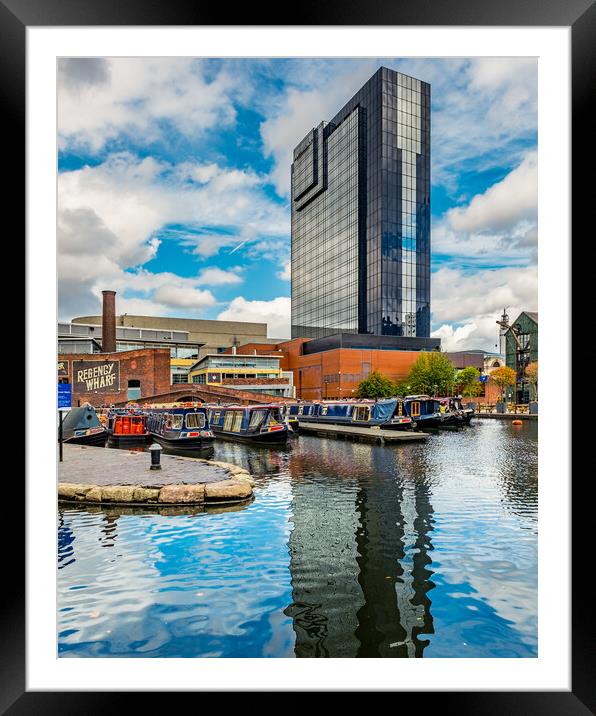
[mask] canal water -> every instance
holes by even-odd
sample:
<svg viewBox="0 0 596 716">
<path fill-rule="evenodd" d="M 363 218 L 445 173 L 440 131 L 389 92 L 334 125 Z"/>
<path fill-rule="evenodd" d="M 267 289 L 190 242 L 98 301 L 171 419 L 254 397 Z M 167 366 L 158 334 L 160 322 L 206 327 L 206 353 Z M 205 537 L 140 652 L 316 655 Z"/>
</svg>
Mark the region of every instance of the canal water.
<svg viewBox="0 0 596 716">
<path fill-rule="evenodd" d="M 131 509 L 60 509 L 58 529 L 58 654 L 64 657 L 536 657 L 537 653 L 537 421 L 514 427 L 509 421 L 477 420 L 470 428 L 433 434 L 427 442 L 384 447 L 301 435 L 286 449 L 257 448 L 217 441 L 215 458 L 245 466 L 257 480 L 256 499 L 247 506 L 191 514 L 135 512 Z"/>
</svg>

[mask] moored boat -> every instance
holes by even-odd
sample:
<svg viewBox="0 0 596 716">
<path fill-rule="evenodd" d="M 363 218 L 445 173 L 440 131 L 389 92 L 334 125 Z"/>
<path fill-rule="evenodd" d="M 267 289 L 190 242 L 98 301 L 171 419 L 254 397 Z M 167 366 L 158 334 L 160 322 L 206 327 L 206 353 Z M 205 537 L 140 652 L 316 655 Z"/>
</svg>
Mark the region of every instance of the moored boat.
<svg viewBox="0 0 596 716">
<path fill-rule="evenodd" d="M 403 410 L 412 420 L 412 425 L 413 429 L 423 430 L 426 428 L 438 428 L 444 422 L 444 418 L 440 410 L 440 405 L 438 400 L 427 395 L 412 395 L 404 397 L 403 404 Z"/>
<path fill-rule="evenodd" d="M 74 444 L 96 446 L 104 446 L 108 437 L 107 431 L 99 419 L 93 406 L 88 403 L 86 403 L 79 407 L 72 408 L 63 419 L 62 428 L 63 442 Z"/>
<path fill-rule="evenodd" d="M 147 416 L 147 428 L 152 438 L 164 447 L 178 451 L 198 451 L 213 447 L 214 435 L 209 424 L 206 406 L 197 403 L 189 406 L 183 405 L 173 405 L 169 407 L 159 407 L 143 406 Z"/>
<path fill-rule="evenodd" d="M 346 425 L 362 427 L 378 427 L 383 429 L 400 430 L 412 428 L 412 419 L 406 413 L 404 409 L 404 402 L 398 398 L 375 400 L 344 400 L 299 403 L 290 407 L 289 413 L 291 417 L 295 416 L 299 423 L 316 423 Z"/>
<path fill-rule="evenodd" d="M 446 398 L 438 398 L 439 408 L 442 418 L 442 420 L 439 427 L 451 428 L 454 427 L 461 427 L 464 423 L 463 411 L 457 409 L 453 401 L 453 398 L 448 397 Z"/>
<path fill-rule="evenodd" d="M 137 408 L 114 408 L 109 411 L 107 421 L 108 440 L 110 445 L 122 447 L 143 445 L 151 440 L 151 434 L 148 429 L 147 424 L 147 416 L 146 412 Z"/>
<path fill-rule="evenodd" d="M 209 422 L 212 430 L 216 437 L 245 443 L 267 445 L 278 445 L 287 442 L 290 431 L 284 419 L 279 405 L 265 405 L 242 406 L 238 405 L 224 406 L 209 406 Z"/>
<path fill-rule="evenodd" d="M 474 409 L 463 405 L 461 397 L 458 396 L 451 399 L 452 404 L 454 409 L 460 412 L 462 417 L 463 423 L 469 425 L 474 414 Z"/>
</svg>

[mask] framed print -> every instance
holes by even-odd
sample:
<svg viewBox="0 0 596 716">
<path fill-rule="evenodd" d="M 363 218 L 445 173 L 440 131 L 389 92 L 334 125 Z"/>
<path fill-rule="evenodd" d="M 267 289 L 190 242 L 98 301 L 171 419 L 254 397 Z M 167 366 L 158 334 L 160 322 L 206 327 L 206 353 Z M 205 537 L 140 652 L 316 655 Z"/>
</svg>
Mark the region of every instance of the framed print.
<svg viewBox="0 0 596 716">
<path fill-rule="evenodd" d="M 389 691 L 435 693 L 467 713 L 585 713 L 594 709 L 593 652 L 580 579 L 589 541 L 571 537 L 571 325 L 571 210 L 577 223 L 590 204 L 586 182 L 570 180 L 588 155 L 592 132 L 588 124 L 596 13 L 590 0 L 526 7 L 456 2 L 394 8 L 297 8 L 293 26 L 260 24 L 241 9 L 236 25 L 219 25 L 219 13 L 182 4 L 104 6 L 3 0 L 2 82 L 11 137 L 26 138 L 27 450 L 25 555 L 7 544 L 13 600 L 3 615 L 2 707 L 10 715 L 51 709 L 91 713 L 126 704 L 128 691 Z M 69 384 L 69 416 L 91 421 L 65 432 L 55 404 L 57 359 L 59 384 Z M 542 381 L 538 392 L 538 316 L 541 312 Z M 60 426 L 60 466 L 52 471 L 57 441 L 52 419 Z M 10 180 L 10 205 L 19 207 L 19 181 Z"/>
</svg>

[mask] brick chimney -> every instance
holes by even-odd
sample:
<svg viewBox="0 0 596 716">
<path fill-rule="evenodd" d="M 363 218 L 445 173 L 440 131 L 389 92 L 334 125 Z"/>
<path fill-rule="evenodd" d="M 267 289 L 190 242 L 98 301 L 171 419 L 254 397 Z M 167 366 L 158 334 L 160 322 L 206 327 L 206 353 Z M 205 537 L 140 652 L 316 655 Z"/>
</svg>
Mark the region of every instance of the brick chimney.
<svg viewBox="0 0 596 716">
<path fill-rule="evenodd" d="M 116 352 L 116 326 L 115 299 L 116 291 L 105 290 L 101 292 L 103 296 L 102 321 L 102 352 L 107 353 L 111 353 Z"/>
</svg>

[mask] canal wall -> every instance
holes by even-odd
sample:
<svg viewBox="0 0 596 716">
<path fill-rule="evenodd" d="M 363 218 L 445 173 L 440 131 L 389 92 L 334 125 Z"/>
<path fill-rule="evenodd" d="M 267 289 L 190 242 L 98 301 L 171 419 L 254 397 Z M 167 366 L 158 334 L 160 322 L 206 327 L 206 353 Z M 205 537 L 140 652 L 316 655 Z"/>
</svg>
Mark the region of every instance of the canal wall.
<svg viewBox="0 0 596 716">
<path fill-rule="evenodd" d="M 152 471 L 148 453 L 64 444 L 64 461 L 59 464 L 58 500 L 66 502 L 138 506 L 146 505 L 167 506 L 191 506 L 232 504 L 248 501 L 253 497 L 254 480 L 246 470 L 235 465 L 218 461 L 183 456 L 165 455 L 161 456 L 161 469 Z"/>
</svg>

